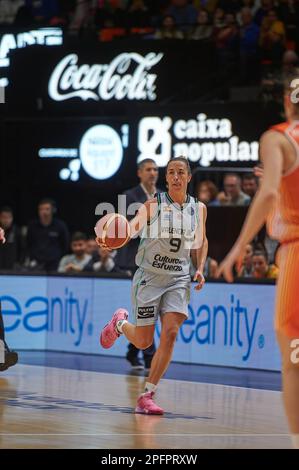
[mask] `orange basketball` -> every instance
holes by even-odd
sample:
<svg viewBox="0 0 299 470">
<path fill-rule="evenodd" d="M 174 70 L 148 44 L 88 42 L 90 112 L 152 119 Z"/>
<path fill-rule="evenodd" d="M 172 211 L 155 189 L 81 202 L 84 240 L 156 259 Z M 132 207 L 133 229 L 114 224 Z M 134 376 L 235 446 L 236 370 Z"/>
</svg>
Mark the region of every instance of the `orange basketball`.
<svg viewBox="0 0 299 470">
<path fill-rule="evenodd" d="M 125 243 L 129 240 L 130 236 L 130 227 L 129 223 L 125 217 L 120 214 L 116 213 L 109 213 L 100 219 L 97 223 L 94 229 L 97 236 L 102 242 L 106 244 L 108 248 L 113 249 L 118 249 L 125 245 Z"/>
</svg>

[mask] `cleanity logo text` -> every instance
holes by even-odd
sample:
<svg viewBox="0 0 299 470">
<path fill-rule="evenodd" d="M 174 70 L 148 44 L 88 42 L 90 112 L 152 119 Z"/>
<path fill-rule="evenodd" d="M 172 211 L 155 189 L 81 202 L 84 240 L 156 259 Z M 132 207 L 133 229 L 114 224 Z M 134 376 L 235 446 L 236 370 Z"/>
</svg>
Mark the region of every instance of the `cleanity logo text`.
<svg viewBox="0 0 299 470">
<path fill-rule="evenodd" d="M 239 349 L 242 355 L 242 359 L 245 363 L 249 359 L 254 343 L 255 337 L 259 348 L 264 348 L 264 335 L 260 334 L 257 338 L 257 326 L 260 313 L 260 308 L 256 307 L 252 309 L 247 308 L 236 296 L 230 295 L 227 303 L 215 304 L 201 304 L 198 308 L 194 308 L 191 303 L 189 306 L 189 318 L 184 323 L 180 330 L 179 340 L 188 343 L 196 341 L 200 345 L 214 345 L 220 347 Z"/>
<path fill-rule="evenodd" d="M 86 298 L 77 298 L 71 289 L 65 288 L 63 296 L 43 297 L 45 296 L 32 296 L 22 303 L 15 297 L 11 295 L 5 295 L 0 297 L 0 301 L 2 306 L 2 312 L 5 322 L 5 331 L 10 332 L 15 330 L 22 324 L 23 328 L 32 333 L 38 333 L 43 331 L 74 335 L 74 345 L 78 347 L 81 343 L 83 332 L 89 327 L 86 323 L 90 300 Z"/>
</svg>

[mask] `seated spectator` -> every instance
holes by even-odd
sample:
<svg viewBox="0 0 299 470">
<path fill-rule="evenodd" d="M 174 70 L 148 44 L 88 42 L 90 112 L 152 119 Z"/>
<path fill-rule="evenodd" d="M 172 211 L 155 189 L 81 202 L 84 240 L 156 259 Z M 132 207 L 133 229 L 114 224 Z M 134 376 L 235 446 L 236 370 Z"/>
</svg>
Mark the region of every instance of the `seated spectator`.
<svg viewBox="0 0 299 470">
<path fill-rule="evenodd" d="M 279 3 L 278 9 L 279 15 L 285 25 L 286 31 L 287 40 L 292 42 L 296 40 L 296 36 L 298 35 L 299 13 L 299 4 L 297 0 L 288 0 Z"/>
<path fill-rule="evenodd" d="M 98 256 L 98 246 L 97 244 L 94 236 L 91 236 L 87 238 L 86 246 L 86 250 L 87 254 L 91 255 L 93 258 Z"/>
<path fill-rule="evenodd" d="M 269 265 L 267 255 L 265 251 L 254 251 L 252 257 L 252 267 L 253 265 L 252 277 L 256 278 L 257 279 L 276 279 L 278 275 L 278 267 L 273 264 Z"/>
<path fill-rule="evenodd" d="M 16 268 L 21 258 L 22 246 L 22 240 L 20 231 L 14 223 L 13 214 L 12 208 L 5 206 L 0 209 L 0 227 L 4 229 L 5 233 L 6 243 L 4 244 L 0 243 L 0 269 L 12 269 Z"/>
<path fill-rule="evenodd" d="M 252 256 L 254 251 L 253 249 L 253 245 L 251 244 L 246 245 L 246 246 L 244 255 L 242 256 L 236 265 L 237 278 L 238 277 L 252 277 L 253 268 L 252 261 Z"/>
<path fill-rule="evenodd" d="M 207 256 L 204 267 L 203 274 L 205 278 L 216 278 L 216 273 L 218 266 L 218 265 L 217 261 L 208 256 Z M 191 250 L 191 256 L 190 271 L 190 275 L 192 279 L 195 274 L 196 270 L 197 263 L 196 250 Z"/>
<path fill-rule="evenodd" d="M 244 193 L 241 189 L 241 179 L 239 175 L 234 173 L 226 174 L 224 178 L 224 192 L 219 193 L 217 197 L 221 205 L 228 206 L 248 206 L 251 200 L 249 196 Z"/>
<path fill-rule="evenodd" d="M 173 16 L 176 26 L 177 24 L 181 31 L 187 31 L 191 25 L 192 27 L 196 23 L 198 12 L 196 8 L 190 3 L 186 0 L 172 0 L 169 8 L 167 11 L 167 15 Z"/>
<path fill-rule="evenodd" d="M 214 34 L 216 35 L 219 30 L 225 26 L 225 14 L 223 9 L 218 7 L 215 11 L 213 16 L 213 20 Z"/>
<path fill-rule="evenodd" d="M 243 192 L 247 195 L 248 195 L 252 200 L 255 195 L 258 189 L 258 178 L 252 173 L 247 173 L 243 175 L 242 180 L 242 188 Z"/>
<path fill-rule="evenodd" d="M 211 25 L 208 13 L 206 10 L 203 9 L 199 11 L 197 19 L 197 23 L 193 28 L 189 30 L 188 35 L 188 39 L 197 40 L 207 40 L 211 39 L 213 32 L 213 26 Z"/>
<path fill-rule="evenodd" d="M 91 271 L 99 273 L 108 273 L 115 272 L 121 273 L 132 274 L 127 271 L 123 271 L 119 268 L 117 266 L 115 262 L 116 250 L 112 251 L 105 249 L 101 247 L 96 247 L 98 248 L 97 253 L 89 262 L 85 267 L 83 271 Z"/>
<path fill-rule="evenodd" d="M 224 20 L 224 23 L 223 27 L 216 30 L 214 30 L 214 34 L 215 44 L 218 60 L 218 71 L 222 76 L 226 76 L 231 79 L 233 78 L 232 73 L 238 62 L 239 46 L 239 31 L 237 23 L 234 14 L 230 13 L 226 13 Z"/>
<path fill-rule="evenodd" d="M 262 23 L 264 18 L 267 16 L 269 10 L 273 9 L 273 0 L 261 0 L 261 6 L 256 12 L 254 18 L 255 23 L 259 26 L 261 26 Z"/>
<path fill-rule="evenodd" d="M 49 20 L 55 16 L 57 16 L 59 11 L 58 6 L 58 0 L 25 0 L 25 5 L 29 8 L 31 12 L 35 22 L 41 24 L 45 24 L 49 23 Z"/>
<path fill-rule="evenodd" d="M 60 261 L 58 268 L 58 272 L 63 273 L 75 273 L 82 272 L 85 267 L 92 259 L 91 255 L 86 253 L 87 245 L 87 238 L 85 234 L 80 232 L 75 232 L 72 237 L 71 242 L 71 248 L 72 254 L 64 256 Z"/>
<path fill-rule="evenodd" d="M 240 28 L 240 75 L 243 83 L 246 83 L 256 78 L 258 74 L 258 62 L 259 56 L 258 52 L 259 42 L 259 35 L 260 31 L 258 26 L 253 20 L 253 16 L 250 8 L 245 7 L 241 9 Z"/>
<path fill-rule="evenodd" d="M 127 26 L 133 28 L 142 28 L 146 27 L 150 25 L 150 18 L 147 6 L 145 4 L 144 0 L 132 0 L 130 5 L 127 11 Z"/>
<path fill-rule="evenodd" d="M 48 271 L 57 269 L 58 264 L 63 255 L 67 252 L 69 244 L 69 233 L 66 224 L 61 220 L 55 217 L 56 209 L 55 203 L 52 199 L 46 198 L 40 201 L 38 205 L 38 219 L 37 219 L 28 224 L 27 239 L 27 248 L 29 259 L 26 267 L 37 269 L 44 269 Z"/>
<path fill-rule="evenodd" d="M 172 16 L 168 15 L 163 18 L 162 25 L 161 29 L 158 29 L 154 35 L 154 39 L 182 39 L 184 38 L 183 33 L 179 30 L 177 29 L 174 18 Z"/>
<path fill-rule="evenodd" d="M 199 183 L 197 187 L 196 194 L 197 199 L 205 204 L 209 206 L 220 206 L 220 202 L 217 198 L 218 190 L 216 186 L 212 181 L 208 180 L 204 180 Z"/>
<path fill-rule="evenodd" d="M 0 25 L 10 25 L 14 23 L 16 16 L 17 13 L 20 7 L 24 6 L 24 0 L 0 0 Z"/>
<path fill-rule="evenodd" d="M 267 14 L 267 15 L 263 20 L 261 27 L 260 38 L 260 44 L 262 52 L 262 60 L 269 60 L 276 66 L 280 65 L 286 43 L 286 37 L 284 24 L 278 19 L 277 13 L 275 9 L 270 9 Z"/>
</svg>

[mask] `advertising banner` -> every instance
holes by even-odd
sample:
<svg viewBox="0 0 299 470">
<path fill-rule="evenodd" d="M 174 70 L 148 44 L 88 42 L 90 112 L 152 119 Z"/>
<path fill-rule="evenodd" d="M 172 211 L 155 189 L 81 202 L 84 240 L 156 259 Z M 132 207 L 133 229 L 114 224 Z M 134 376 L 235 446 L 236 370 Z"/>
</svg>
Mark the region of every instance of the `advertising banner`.
<svg viewBox="0 0 299 470">
<path fill-rule="evenodd" d="M 131 311 L 131 280 L 90 278 L 56 277 L 3 276 L 1 280 L 0 297 L 8 341 L 16 349 L 63 351 L 125 357 L 127 342 L 124 337 L 120 338 L 112 349 L 104 350 L 99 345 L 99 333 L 118 307 L 123 307 Z M 189 307 L 189 317 L 180 329 L 174 351 L 173 360 L 178 362 L 270 370 L 280 370 L 279 353 L 273 327 L 275 285 L 232 285 L 207 283 L 202 292 L 198 293 L 192 289 Z M 160 324 L 156 329 L 156 338 L 158 342 L 160 331 Z"/>
</svg>

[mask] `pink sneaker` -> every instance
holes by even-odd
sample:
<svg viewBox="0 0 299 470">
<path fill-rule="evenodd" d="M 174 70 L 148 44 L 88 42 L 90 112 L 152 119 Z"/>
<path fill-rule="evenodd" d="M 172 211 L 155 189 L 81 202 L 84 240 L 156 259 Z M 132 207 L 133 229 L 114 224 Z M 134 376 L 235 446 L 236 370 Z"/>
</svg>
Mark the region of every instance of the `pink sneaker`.
<svg viewBox="0 0 299 470">
<path fill-rule="evenodd" d="M 127 320 L 128 316 L 128 312 L 124 309 L 122 308 L 118 308 L 120 309 L 117 309 L 109 323 L 104 327 L 101 333 L 100 338 L 100 343 L 102 347 L 106 349 L 111 348 L 116 340 L 120 335 L 117 331 L 116 329 L 116 325 L 119 320 Z"/>
<path fill-rule="evenodd" d="M 164 410 L 158 406 L 157 406 L 153 400 L 154 392 L 146 392 L 141 395 L 138 399 L 137 403 L 137 407 L 135 409 L 135 413 L 145 414 L 152 415 L 160 415 L 164 414 Z"/>
</svg>

